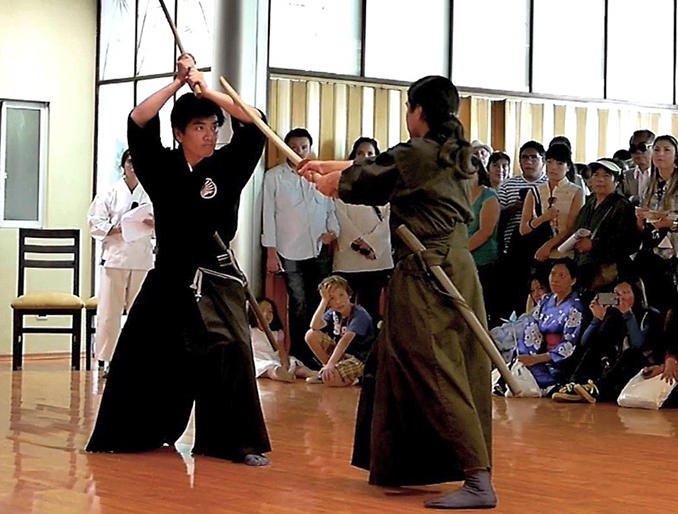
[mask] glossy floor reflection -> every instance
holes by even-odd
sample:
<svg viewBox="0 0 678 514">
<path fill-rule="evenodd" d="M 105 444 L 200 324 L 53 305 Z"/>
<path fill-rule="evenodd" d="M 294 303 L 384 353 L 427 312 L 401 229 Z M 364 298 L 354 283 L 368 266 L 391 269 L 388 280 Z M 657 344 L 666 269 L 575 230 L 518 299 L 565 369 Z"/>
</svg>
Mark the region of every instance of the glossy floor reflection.
<svg viewBox="0 0 678 514">
<path fill-rule="evenodd" d="M 368 486 L 365 472 L 349 467 L 357 389 L 332 389 L 300 382 L 290 385 L 260 380 L 260 391 L 273 447 L 271 468 L 257 469 L 209 458 L 190 456 L 192 433 L 190 426 L 176 447 L 136 455 L 88 454 L 82 450 L 89 436 L 104 382 L 96 372 L 69 372 L 67 360 L 35 361 L 28 360 L 23 372 L 10 372 L 10 362 L 0 362 L 0 457 L 0 513 L 36 513 L 149 513 L 204 512 L 290 514 L 304 513 L 423 512 L 422 501 L 458 486 L 451 484 L 394 491 Z M 655 412 L 619 408 L 613 405 L 564 405 L 545 400 L 523 399 L 494 399 L 495 481 L 500 502 L 497 513 L 678 513 L 678 443 L 678 409 Z"/>
</svg>

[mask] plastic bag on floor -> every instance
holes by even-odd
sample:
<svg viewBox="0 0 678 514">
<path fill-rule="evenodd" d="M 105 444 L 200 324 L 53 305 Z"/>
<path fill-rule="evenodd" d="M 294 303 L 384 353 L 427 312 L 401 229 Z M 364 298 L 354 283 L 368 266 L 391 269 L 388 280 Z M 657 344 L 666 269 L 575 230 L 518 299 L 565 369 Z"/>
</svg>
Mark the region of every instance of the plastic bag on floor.
<svg viewBox="0 0 678 514">
<path fill-rule="evenodd" d="M 631 379 L 621 392 L 617 401 L 618 404 L 623 407 L 657 410 L 661 407 L 677 384 L 676 383 L 670 384 L 661 379 L 660 375 L 647 379 L 642 376 L 642 369 L 638 374 Z"/>
<path fill-rule="evenodd" d="M 541 397 L 541 390 L 534 377 L 527 367 L 522 364 L 521 362 L 516 360 L 510 367 L 511 373 L 515 378 L 522 390 L 520 397 Z M 506 393 L 506 397 L 510 397 L 514 396 L 509 387 Z"/>
</svg>

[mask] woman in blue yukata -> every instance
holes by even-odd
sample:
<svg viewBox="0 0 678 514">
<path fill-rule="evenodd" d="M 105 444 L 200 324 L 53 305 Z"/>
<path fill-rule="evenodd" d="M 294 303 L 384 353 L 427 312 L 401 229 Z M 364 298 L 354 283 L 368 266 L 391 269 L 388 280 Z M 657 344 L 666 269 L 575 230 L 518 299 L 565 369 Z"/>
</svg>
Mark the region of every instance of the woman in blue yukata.
<svg viewBox="0 0 678 514">
<path fill-rule="evenodd" d="M 582 332 L 582 319 L 583 307 L 575 287 L 578 275 L 577 267 L 570 258 L 555 260 L 550 272 L 549 281 L 552 293 L 544 295 L 528 320 L 518 344 L 518 359 L 531 371 L 541 389 L 551 389 L 567 378 L 569 372 L 565 368 L 574 352 Z"/>
</svg>

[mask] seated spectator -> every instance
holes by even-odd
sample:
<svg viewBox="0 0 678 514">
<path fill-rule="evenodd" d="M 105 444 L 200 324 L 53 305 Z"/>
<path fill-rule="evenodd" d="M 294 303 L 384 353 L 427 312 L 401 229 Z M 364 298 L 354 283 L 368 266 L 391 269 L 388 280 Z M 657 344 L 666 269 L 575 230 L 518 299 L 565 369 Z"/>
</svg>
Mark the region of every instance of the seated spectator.
<svg viewBox="0 0 678 514">
<path fill-rule="evenodd" d="M 655 167 L 653 171 L 649 186 L 641 208 L 636 210 L 638 227 L 642 235 L 642 247 L 635 260 L 638 270 L 646 285 L 650 301 L 664 313 L 668 310 L 669 303 L 676 291 L 678 262 L 678 177 L 678 142 L 672 135 L 664 135 L 655 139 L 652 151 L 652 160 Z"/>
<path fill-rule="evenodd" d="M 520 233 L 523 237 L 539 229 L 546 239 L 536 251 L 532 257 L 542 264 L 549 259 L 555 259 L 574 256 L 574 252 L 568 252 L 564 254 L 558 251 L 558 246 L 572 234 L 576 219 L 583 203 L 583 190 L 568 179 L 566 175 L 568 170 L 574 168 L 571 158 L 571 154 L 566 145 L 554 144 L 546 151 L 546 158 L 547 182 L 536 187 L 527 195 L 521 218 Z"/>
<path fill-rule="evenodd" d="M 581 336 L 583 307 L 575 288 L 577 281 L 577 269 L 572 259 L 559 259 L 553 264 L 549 277 L 549 282 L 552 293 L 544 295 L 534 312 L 529 317 L 518 343 L 519 361 L 529 368 L 540 387 L 548 394 L 553 390 L 553 386 L 559 385 L 570 376 L 569 359 L 573 354 Z"/>
<path fill-rule="evenodd" d="M 662 363 L 649 367 L 644 370 L 644 375 L 648 378 L 661 374 L 663 379 L 670 383 L 674 382 L 678 382 L 678 302 L 674 301 L 673 305 L 669 310 L 666 316 L 663 333 L 664 358 Z"/>
<path fill-rule="evenodd" d="M 273 350 L 259 321 L 256 317 L 253 310 L 248 305 L 248 311 L 256 378 L 266 377 L 278 381 L 293 382 L 295 377 L 304 378 L 314 376 L 318 373 L 311 370 L 293 356 L 289 357 L 290 365 L 287 370 L 282 364 L 279 352 Z M 265 297 L 257 300 L 267 322 L 276 339 L 279 348 L 285 348 L 285 336 L 282 323 L 278 314 L 277 309 L 273 301 Z"/>
<path fill-rule="evenodd" d="M 487 170 L 490 155 L 494 152 L 491 146 L 486 144 L 479 140 L 475 140 L 471 142 L 473 155 L 474 155 L 482 162 Z"/>
<path fill-rule="evenodd" d="M 557 401 L 576 402 L 615 401 L 626 384 L 644 367 L 663 362 L 663 347 L 661 343 L 663 318 L 659 311 L 647 304 L 642 281 L 623 280 L 616 285 L 612 295 L 598 294 L 589 305 L 594 318 L 583 334 L 580 345 L 581 359 L 567 385 L 560 389 L 552 398 Z"/>
<path fill-rule="evenodd" d="M 590 168 L 587 164 L 584 167 L 579 170 L 579 172 L 587 187 L 588 191 L 593 191 L 592 186 L 592 173 Z"/>
<path fill-rule="evenodd" d="M 631 265 L 630 255 L 637 251 L 641 240 L 634 229 L 635 219 L 634 209 L 628 200 L 616 191 L 616 183 L 619 179 L 621 171 L 618 165 L 610 159 L 603 158 L 588 165 L 592 173 L 591 182 L 593 193 L 587 200 L 576 219 L 574 230 L 589 229 L 591 235 L 578 241 L 575 246 L 576 262 L 580 269 L 581 278 L 580 282 L 582 291 L 590 295 L 616 282 L 621 274 L 626 276 Z"/>
<path fill-rule="evenodd" d="M 511 161 L 509 156 L 503 152 L 494 152 L 489 157 L 487 168 L 487 172 L 489 176 L 490 187 L 496 191 L 498 191 L 501 184 L 510 177 L 510 167 Z"/>
<path fill-rule="evenodd" d="M 627 171 L 623 175 L 620 182 L 620 193 L 627 197 L 633 205 L 639 205 L 646 195 L 650 182 L 652 158 L 652 147 L 655 139 L 655 135 L 652 131 L 645 129 L 634 131 L 629 142 L 629 150 L 633 166 Z"/>
<path fill-rule="evenodd" d="M 381 293 L 388 283 L 393 264 L 389 221 L 390 215 L 390 205 L 378 206 L 350 205 L 336 199 L 336 213 L 340 228 L 333 264 L 334 273 L 346 278 L 357 297 L 357 303 L 366 309 L 375 325 L 379 322 Z M 378 142 L 372 138 L 360 137 L 355 142 L 348 159 L 360 162 L 379 154 Z"/>
<path fill-rule="evenodd" d="M 500 267 L 504 282 L 505 290 L 502 294 L 500 316 L 507 318 L 514 312 L 518 313 L 522 311 L 527 293 L 527 285 L 530 274 L 530 263 L 526 261 L 520 245 L 512 245 L 512 241 L 519 236 L 519 229 L 525 197 L 529 190 L 536 185 L 546 182 L 547 178 L 543 172 L 545 150 L 539 142 L 533 141 L 528 141 L 520 147 L 519 162 L 522 174 L 508 179 L 500 186 L 498 193 L 501 208 L 500 227 L 498 240 L 501 258 Z"/>
<path fill-rule="evenodd" d="M 495 287 L 499 280 L 496 263 L 498 257 L 497 242 L 497 230 L 500 214 L 500 208 L 497 194 L 490 186 L 490 181 L 483 165 L 473 156 L 472 160 L 478 171 L 472 178 L 473 185 L 472 196 L 473 219 L 468 227 L 469 249 L 475 261 L 482 288 L 488 322 L 488 327 L 493 328 L 498 322 L 495 305 L 498 292 Z"/>
<path fill-rule="evenodd" d="M 311 383 L 321 383 L 336 387 L 353 385 L 362 376 L 365 362 L 374 338 L 372 319 L 364 308 L 351 302 L 351 290 L 347 281 L 340 276 L 330 276 L 323 280 L 319 286 L 321 301 L 312 318 L 309 330 L 306 335 L 306 341 L 310 348 L 323 365 L 317 376 L 306 379 Z"/>
<path fill-rule="evenodd" d="M 528 297 L 526 312 L 517 317 L 505 321 L 502 325 L 494 327 L 490 331 L 490 335 L 505 361 L 509 363 L 516 357 L 518 341 L 523 332 L 526 323 L 543 296 L 549 293 L 548 284 L 539 277 L 535 276 L 530 281 L 530 293 Z M 503 397 L 504 390 L 500 389 Z M 502 388 L 506 384 L 502 384 Z"/>
</svg>

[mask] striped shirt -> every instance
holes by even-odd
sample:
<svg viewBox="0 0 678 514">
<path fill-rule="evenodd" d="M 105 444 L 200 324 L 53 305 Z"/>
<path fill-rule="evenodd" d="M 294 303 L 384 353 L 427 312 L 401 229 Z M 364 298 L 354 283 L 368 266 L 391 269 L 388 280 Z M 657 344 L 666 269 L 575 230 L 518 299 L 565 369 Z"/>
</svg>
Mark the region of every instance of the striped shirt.
<svg viewBox="0 0 678 514">
<path fill-rule="evenodd" d="M 525 179 L 523 175 L 512 177 L 501 184 L 498 191 L 499 200 L 501 208 L 504 209 L 520 199 L 520 191 L 527 188 L 546 182 L 547 178 L 546 174 L 542 174 L 540 178 L 535 181 L 529 181 Z M 503 228 L 503 233 L 499 235 L 503 243 L 503 252 L 506 253 L 509 247 L 512 235 L 515 230 L 520 224 L 522 212 L 518 211 L 509 218 L 507 218 Z"/>
</svg>

